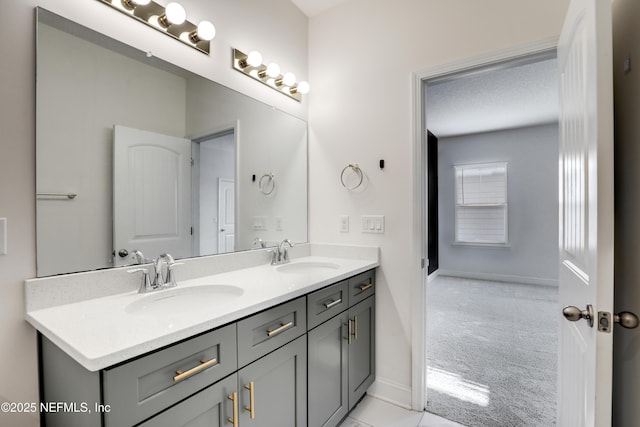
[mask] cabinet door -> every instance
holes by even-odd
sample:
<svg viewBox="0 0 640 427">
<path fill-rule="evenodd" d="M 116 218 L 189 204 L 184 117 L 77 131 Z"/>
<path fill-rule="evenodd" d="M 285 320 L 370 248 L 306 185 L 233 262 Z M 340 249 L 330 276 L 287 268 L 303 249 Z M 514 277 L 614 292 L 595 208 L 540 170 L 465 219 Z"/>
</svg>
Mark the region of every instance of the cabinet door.
<svg viewBox="0 0 640 427">
<path fill-rule="evenodd" d="M 348 346 L 347 323 L 347 311 L 330 319 L 308 333 L 308 427 L 332 427 L 337 425 L 348 412 Z"/>
<path fill-rule="evenodd" d="M 357 304 L 349 309 L 349 332 L 350 336 L 349 345 L 349 409 L 351 409 L 362 397 L 375 378 L 375 298 L 372 296 Z"/>
<path fill-rule="evenodd" d="M 205 389 L 162 413 L 139 425 L 139 427 L 221 427 L 230 425 L 229 418 L 233 419 L 234 402 L 229 397 L 233 395 L 237 388 L 237 374 L 232 375 Z"/>
<path fill-rule="evenodd" d="M 238 372 L 239 414 L 240 427 L 265 427 L 269 426 L 286 427 L 306 427 L 307 417 L 307 335 L 299 338 L 247 366 Z"/>
</svg>

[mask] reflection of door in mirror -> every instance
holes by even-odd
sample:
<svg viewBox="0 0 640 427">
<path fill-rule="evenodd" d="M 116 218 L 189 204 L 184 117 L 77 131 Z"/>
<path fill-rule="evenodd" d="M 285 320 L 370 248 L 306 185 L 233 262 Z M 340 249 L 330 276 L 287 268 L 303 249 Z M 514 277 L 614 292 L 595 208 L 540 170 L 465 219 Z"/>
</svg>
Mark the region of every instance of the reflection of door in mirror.
<svg viewBox="0 0 640 427">
<path fill-rule="evenodd" d="M 191 140 L 115 125 L 114 129 L 113 174 L 114 179 L 113 196 L 114 217 L 113 222 L 114 250 L 114 265 L 126 265 L 132 262 L 130 258 L 134 250 L 140 250 L 149 259 L 166 252 L 177 258 L 191 257 Z"/>
<path fill-rule="evenodd" d="M 192 209 L 194 229 L 194 255 L 209 255 L 234 251 L 236 247 L 235 240 L 235 187 L 236 167 L 235 124 L 230 124 L 221 130 L 193 139 L 192 149 L 193 163 L 193 173 L 192 178 L 193 186 Z"/>
<path fill-rule="evenodd" d="M 234 200 L 235 184 L 233 180 L 223 179 L 219 179 L 218 192 L 219 203 L 218 208 L 219 228 L 218 251 L 220 253 L 233 252 L 235 245 L 235 235 Z"/>
</svg>

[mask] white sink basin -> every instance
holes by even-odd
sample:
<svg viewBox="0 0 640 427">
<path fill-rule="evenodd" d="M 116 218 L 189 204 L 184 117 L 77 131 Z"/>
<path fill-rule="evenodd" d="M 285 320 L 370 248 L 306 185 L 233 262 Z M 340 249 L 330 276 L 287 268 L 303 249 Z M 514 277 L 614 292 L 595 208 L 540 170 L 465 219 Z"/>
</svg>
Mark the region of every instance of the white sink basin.
<svg viewBox="0 0 640 427">
<path fill-rule="evenodd" d="M 340 265 L 333 263 L 329 262 L 311 261 L 304 261 L 300 262 L 296 262 L 280 265 L 276 267 L 276 271 L 283 273 L 302 274 L 308 274 L 320 272 L 326 272 L 332 270 L 338 269 Z"/>
<path fill-rule="evenodd" d="M 216 307 L 238 298 L 244 294 L 244 290 L 236 286 L 217 284 L 204 285 L 187 287 L 177 287 L 164 290 L 153 291 L 130 303 L 125 308 L 126 313 L 156 315 L 164 315 L 205 310 L 209 310 Z"/>
</svg>

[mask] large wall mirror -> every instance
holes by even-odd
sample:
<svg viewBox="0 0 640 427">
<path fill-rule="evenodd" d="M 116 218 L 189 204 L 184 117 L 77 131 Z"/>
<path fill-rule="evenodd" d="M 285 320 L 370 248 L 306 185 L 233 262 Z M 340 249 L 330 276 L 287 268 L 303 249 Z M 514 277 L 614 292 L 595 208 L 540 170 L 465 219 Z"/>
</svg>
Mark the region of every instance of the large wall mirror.
<svg viewBox="0 0 640 427">
<path fill-rule="evenodd" d="M 137 250 L 148 260 L 166 252 L 181 258 L 253 249 L 273 245 L 285 238 L 298 242 L 307 242 L 307 126 L 304 121 L 42 9 L 37 8 L 36 158 L 37 272 L 39 277 L 57 274 L 106 268 L 135 263 Z"/>
</svg>

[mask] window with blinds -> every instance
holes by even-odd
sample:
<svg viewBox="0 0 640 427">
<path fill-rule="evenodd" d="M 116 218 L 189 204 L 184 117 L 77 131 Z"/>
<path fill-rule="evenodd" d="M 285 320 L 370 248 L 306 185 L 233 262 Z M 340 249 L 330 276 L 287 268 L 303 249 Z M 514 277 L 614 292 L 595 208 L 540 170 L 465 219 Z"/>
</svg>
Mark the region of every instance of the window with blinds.
<svg viewBox="0 0 640 427">
<path fill-rule="evenodd" d="M 507 163 L 487 163 L 483 164 L 459 165 L 455 166 L 456 192 L 455 227 L 455 243 L 499 245 L 506 245 L 508 241 L 507 224 Z"/>
</svg>

